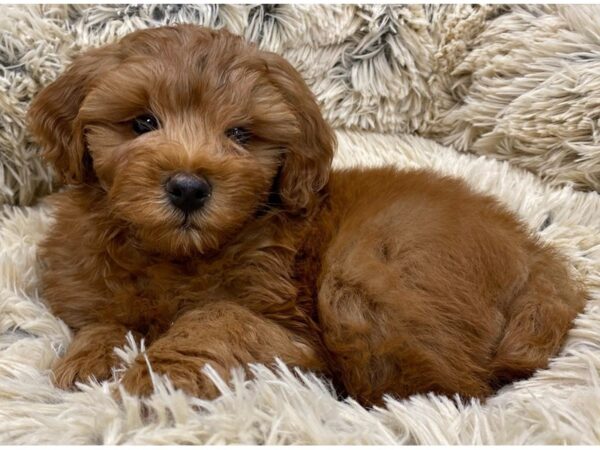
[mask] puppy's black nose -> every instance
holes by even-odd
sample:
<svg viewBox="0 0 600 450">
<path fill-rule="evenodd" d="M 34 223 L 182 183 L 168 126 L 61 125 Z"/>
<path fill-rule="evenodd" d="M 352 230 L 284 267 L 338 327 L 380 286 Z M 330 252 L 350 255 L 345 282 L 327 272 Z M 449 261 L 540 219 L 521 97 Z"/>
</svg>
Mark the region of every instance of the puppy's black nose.
<svg viewBox="0 0 600 450">
<path fill-rule="evenodd" d="M 172 204 L 181 210 L 187 213 L 197 210 L 203 205 L 211 194 L 211 186 L 205 178 L 200 176 L 184 173 L 177 173 L 170 178 L 165 185 L 165 189 Z"/>
</svg>

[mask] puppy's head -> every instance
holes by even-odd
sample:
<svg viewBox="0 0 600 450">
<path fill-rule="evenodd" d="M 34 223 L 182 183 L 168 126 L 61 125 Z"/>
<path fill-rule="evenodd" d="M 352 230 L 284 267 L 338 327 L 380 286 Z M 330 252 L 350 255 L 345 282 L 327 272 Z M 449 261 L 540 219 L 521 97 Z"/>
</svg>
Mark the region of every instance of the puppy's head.
<svg viewBox="0 0 600 450">
<path fill-rule="evenodd" d="M 301 214 L 311 209 L 319 193 L 327 183 L 334 143 L 333 133 L 323 119 L 311 93 L 300 76 L 285 60 L 274 54 L 260 51 L 227 32 L 187 25 L 143 30 L 130 34 L 116 44 L 89 51 L 76 59 L 66 72 L 36 97 L 29 112 L 31 130 L 45 150 L 44 155 L 68 184 L 95 184 L 105 191 L 112 213 L 132 225 L 141 239 L 161 251 L 173 254 L 187 254 L 217 249 L 273 198 L 279 198 L 278 207 L 291 214 Z"/>
</svg>

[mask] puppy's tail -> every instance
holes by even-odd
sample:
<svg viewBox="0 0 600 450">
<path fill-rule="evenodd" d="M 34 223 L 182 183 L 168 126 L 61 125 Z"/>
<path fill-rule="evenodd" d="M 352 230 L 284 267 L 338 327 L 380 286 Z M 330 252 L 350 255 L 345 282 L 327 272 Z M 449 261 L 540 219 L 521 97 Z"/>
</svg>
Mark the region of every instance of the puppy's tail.
<svg viewBox="0 0 600 450">
<path fill-rule="evenodd" d="M 496 389 L 507 383 L 532 375 L 535 370 L 547 367 L 548 359 L 556 354 L 562 345 L 575 317 L 585 306 L 587 293 L 583 285 L 570 274 L 565 260 L 555 251 L 548 247 L 539 246 L 532 251 L 533 256 L 527 281 L 508 307 L 506 313 L 506 325 L 492 364 L 492 373 L 491 386 Z"/>
</svg>

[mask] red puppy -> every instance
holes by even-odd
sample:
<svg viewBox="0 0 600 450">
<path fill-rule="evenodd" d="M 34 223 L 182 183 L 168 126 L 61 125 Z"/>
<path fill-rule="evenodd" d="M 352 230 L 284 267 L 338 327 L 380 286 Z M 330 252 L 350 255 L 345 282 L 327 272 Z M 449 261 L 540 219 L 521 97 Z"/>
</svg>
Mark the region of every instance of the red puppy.
<svg viewBox="0 0 600 450">
<path fill-rule="evenodd" d="M 505 383 L 530 375 L 558 351 L 573 319 L 584 305 L 585 292 L 571 276 L 559 254 L 532 237 L 517 219 L 492 198 L 476 194 L 459 181 L 424 171 L 400 171 L 393 169 L 330 171 L 335 139 L 301 76 L 280 56 L 261 51 L 226 32 L 185 25 L 138 31 L 111 45 L 85 53 L 35 98 L 30 113 L 31 130 L 45 149 L 45 155 L 70 186 L 56 198 L 56 223 L 41 248 L 44 295 L 53 312 L 75 330 L 74 342 L 53 369 L 57 385 L 66 388 L 87 377 L 106 378 L 116 362 L 113 347 L 122 345 L 128 329 L 150 342 L 147 354 L 154 371 L 169 375 L 174 384 L 197 396 L 216 396 L 215 386 L 199 371 L 208 362 L 226 379 L 232 367 L 254 362 L 270 364 L 275 359 L 330 376 L 340 389 L 367 404 L 378 403 L 385 392 L 402 397 L 422 391 L 484 397 Z M 153 389 L 144 359 L 140 357 L 124 375 L 123 383 L 130 392 L 147 394 Z"/>
</svg>

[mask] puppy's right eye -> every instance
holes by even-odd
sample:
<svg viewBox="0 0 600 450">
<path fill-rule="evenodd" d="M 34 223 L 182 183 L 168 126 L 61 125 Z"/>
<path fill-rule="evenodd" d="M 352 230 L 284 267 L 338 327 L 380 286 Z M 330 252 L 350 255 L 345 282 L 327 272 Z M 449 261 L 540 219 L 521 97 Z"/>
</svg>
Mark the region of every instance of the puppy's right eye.
<svg viewBox="0 0 600 450">
<path fill-rule="evenodd" d="M 135 133 L 139 135 L 149 132 L 153 131 L 159 128 L 159 124 L 157 118 L 150 114 L 145 114 L 135 118 L 132 123 L 132 128 Z"/>
</svg>

